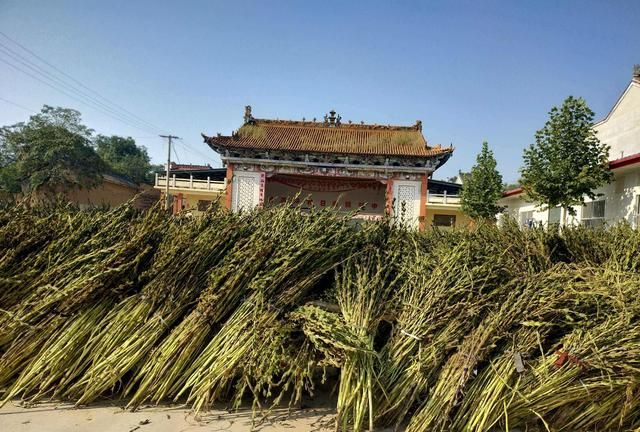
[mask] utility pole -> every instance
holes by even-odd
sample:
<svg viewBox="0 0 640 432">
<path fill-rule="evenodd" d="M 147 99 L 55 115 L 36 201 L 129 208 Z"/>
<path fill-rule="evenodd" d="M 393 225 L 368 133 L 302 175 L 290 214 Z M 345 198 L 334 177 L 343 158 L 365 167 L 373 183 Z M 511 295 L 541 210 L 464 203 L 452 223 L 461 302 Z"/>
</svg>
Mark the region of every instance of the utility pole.
<svg viewBox="0 0 640 432">
<path fill-rule="evenodd" d="M 170 198 L 169 187 L 171 155 L 171 149 L 172 139 L 180 139 L 179 137 L 171 135 L 159 135 L 160 137 L 168 139 L 168 147 L 166 173 L 165 197 L 165 210 L 168 211 L 170 206 Z"/>
</svg>

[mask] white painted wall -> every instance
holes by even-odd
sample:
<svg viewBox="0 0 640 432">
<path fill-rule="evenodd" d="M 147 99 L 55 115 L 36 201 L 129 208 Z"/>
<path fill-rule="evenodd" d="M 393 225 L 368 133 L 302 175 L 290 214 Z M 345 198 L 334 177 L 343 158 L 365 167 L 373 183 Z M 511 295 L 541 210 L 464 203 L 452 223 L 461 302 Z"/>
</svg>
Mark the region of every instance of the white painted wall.
<svg viewBox="0 0 640 432">
<path fill-rule="evenodd" d="M 232 210 L 235 212 L 251 210 L 261 204 L 261 180 L 264 175 L 263 173 L 248 171 L 240 171 L 234 173 L 232 183 Z"/>
<path fill-rule="evenodd" d="M 397 180 L 393 180 L 393 187 L 394 209 L 394 216 L 399 223 L 417 229 L 419 224 L 421 181 Z"/>
<path fill-rule="evenodd" d="M 605 199 L 605 221 L 609 225 L 625 221 L 636 227 L 636 201 L 640 195 L 640 165 L 637 165 L 614 171 L 614 182 L 595 191 L 602 195 L 594 200 Z M 504 214 L 512 217 L 519 221 L 522 212 L 533 211 L 533 218 L 536 223 L 548 224 L 548 210 L 543 210 L 532 203 L 525 201 L 524 194 L 508 197 L 501 199 L 501 205 L 506 206 Z M 583 218 L 583 207 L 574 207 L 576 217 L 567 216 L 567 224 L 579 224 Z M 593 201 L 587 197 L 586 202 Z"/>
<path fill-rule="evenodd" d="M 616 160 L 633 154 L 640 153 L 640 83 L 633 81 L 628 87 L 607 117 L 594 126 L 598 137 L 601 141 L 607 143 L 610 147 L 610 160 Z"/>
</svg>

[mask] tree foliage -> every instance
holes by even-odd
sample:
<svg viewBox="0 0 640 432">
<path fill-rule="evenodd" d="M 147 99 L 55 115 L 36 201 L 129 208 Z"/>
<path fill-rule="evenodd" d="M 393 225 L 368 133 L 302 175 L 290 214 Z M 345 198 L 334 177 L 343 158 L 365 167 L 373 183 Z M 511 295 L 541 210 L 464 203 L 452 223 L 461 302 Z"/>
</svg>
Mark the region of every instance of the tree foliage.
<svg viewBox="0 0 640 432">
<path fill-rule="evenodd" d="M 496 168 L 497 164 L 493 152 L 489 150 L 487 142 L 483 142 L 481 151 L 476 158 L 476 163 L 468 174 L 465 174 L 463 181 L 463 186 L 461 194 L 461 207 L 463 212 L 474 219 L 493 219 L 502 209 L 498 202 L 502 196 L 502 177 Z"/>
<path fill-rule="evenodd" d="M 45 105 L 39 113 L 30 117 L 29 121 L 0 128 L 0 190 L 13 193 L 20 192 L 26 193 L 39 192 L 50 193 L 65 189 L 95 186 L 101 182 L 105 166 L 92 147 L 91 139 L 93 131 L 81 123 L 81 114 L 75 110 Z"/>
<path fill-rule="evenodd" d="M 133 138 L 129 137 L 126 138 L 118 136 L 107 136 L 99 135 L 95 141 L 98 154 L 113 172 L 120 174 L 127 177 L 135 183 L 150 183 L 152 175 L 153 168 L 150 163 L 150 159 L 145 147 L 141 147 L 137 146 Z"/>
<path fill-rule="evenodd" d="M 524 165 L 521 171 L 521 184 L 529 199 L 547 208 L 559 206 L 565 209 L 571 214 L 575 214 L 572 205 L 583 205 L 585 196 L 592 199 L 596 197 L 594 190 L 611 181 L 612 175 L 608 168 L 609 147 L 599 141 L 593 128 L 593 111 L 589 108 L 584 99 L 569 96 L 560 107 L 553 107 L 549 113 L 549 119 L 541 130 L 537 131 L 535 137 L 535 144 L 530 145 L 524 152 Z"/>
</svg>

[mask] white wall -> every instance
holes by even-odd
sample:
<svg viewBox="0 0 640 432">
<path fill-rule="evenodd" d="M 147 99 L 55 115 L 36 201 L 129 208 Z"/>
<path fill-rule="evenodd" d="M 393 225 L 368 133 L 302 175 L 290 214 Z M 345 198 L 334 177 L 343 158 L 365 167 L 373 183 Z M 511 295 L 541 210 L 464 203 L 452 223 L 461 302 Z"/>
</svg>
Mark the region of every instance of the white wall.
<svg viewBox="0 0 640 432">
<path fill-rule="evenodd" d="M 640 83 L 632 82 L 616 105 L 608 116 L 594 126 L 599 139 L 610 146 L 610 160 L 614 160 L 634 154 L 640 153 Z"/>
<path fill-rule="evenodd" d="M 635 226 L 635 201 L 640 194 L 640 165 L 614 171 L 614 182 L 596 190 L 596 194 L 603 194 L 594 200 L 605 199 L 605 220 L 609 225 L 625 221 Z M 521 213 L 533 210 L 533 220 L 546 226 L 548 222 L 548 211 L 543 211 L 533 203 L 527 202 L 522 195 L 508 197 L 501 199 L 501 205 L 506 206 L 505 213 L 519 221 Z M 582 206 L 573 208 L 576 212 L 576 217 L 567 216 L 567 224 L 578 224 L 582 219 Z M 586 202 L 593 201 L 587 197 Z"/>
</svg>

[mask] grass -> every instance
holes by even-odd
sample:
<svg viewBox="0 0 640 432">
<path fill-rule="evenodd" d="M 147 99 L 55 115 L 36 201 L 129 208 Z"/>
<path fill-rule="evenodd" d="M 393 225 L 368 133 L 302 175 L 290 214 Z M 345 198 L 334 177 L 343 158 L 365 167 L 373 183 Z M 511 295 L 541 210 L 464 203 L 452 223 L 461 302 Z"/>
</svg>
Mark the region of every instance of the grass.
<svg viewBox="0 0 640 432">
<path fill-rule="evenodd" d="M 238 134 L 240 138 L 251 139 L 262 139 L 266 137 L 265 129 L 261 127 L 256 125 L 246 124 L 238 129 Z"/>
</svg>

